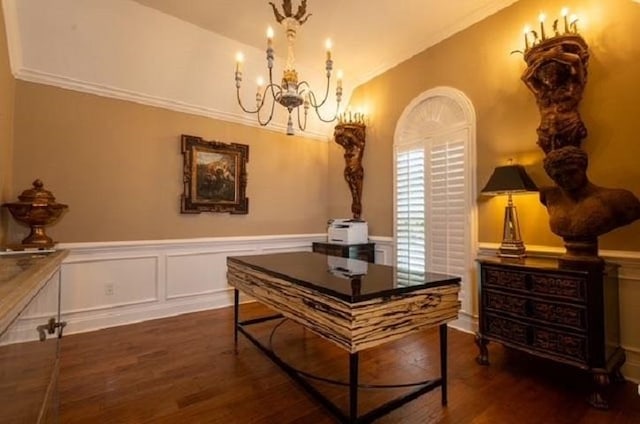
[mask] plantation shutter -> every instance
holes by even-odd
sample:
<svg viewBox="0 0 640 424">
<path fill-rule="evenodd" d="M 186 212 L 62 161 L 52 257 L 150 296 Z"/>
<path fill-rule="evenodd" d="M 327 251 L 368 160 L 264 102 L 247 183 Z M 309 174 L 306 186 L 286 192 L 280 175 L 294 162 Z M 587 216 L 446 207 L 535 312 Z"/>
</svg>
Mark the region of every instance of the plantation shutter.
<svg viewBox="0 0 640 424">
<path fill-rule="evenodd" d="M 471 329 L 473 308 L 472 286 L 475 269 L 473 255 L 477 245 L 477 212 L 475 202 L 475 112 L 469 99 L 460 91 L 450 87 L 435 87 L 419 95 L 408 104 L 398 121 L 394 137 L 394 206 L 395 266 L 404 273 L 398 276 L 398 284 L 411 280 L 415 273 L 433 272 L 461 276 L 461 289 L 459 295 L 466 324 Z M 421 275 L 415 275 L 415 279 L 419 281 Z"/>
<path fill-rule="evenodd" d="M 400 283 L 402 279 L 409 279 L 411 274 L 423 274 L 425 270 L 425 151 L 422 143 L 415 145 L 403 146 L 397 150 L 396 155 L 396 265 L 399 272 L 398 278 Z"/>
<path fill-rule="evenodd" d="M 467 134 L 467 129 L 436 137 L 424 147 L 428 152 L 426 185 L 427 213 L 426 227 L 427 255 L 427 269 L 432 272 L 437 272 L 463 276 L 466 272 L 466 262 L 469 230 L 467 222 L 466 198 L 468 189 L 465 183 L 465 164 L 466 160 L 465 141 Z"/>
</svg>

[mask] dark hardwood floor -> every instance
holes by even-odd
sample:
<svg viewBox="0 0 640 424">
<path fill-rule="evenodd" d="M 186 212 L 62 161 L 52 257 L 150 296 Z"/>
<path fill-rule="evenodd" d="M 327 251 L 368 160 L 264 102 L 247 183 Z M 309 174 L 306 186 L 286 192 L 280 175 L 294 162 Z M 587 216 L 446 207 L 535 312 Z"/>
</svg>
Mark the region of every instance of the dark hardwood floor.
<svg viewBox="0 0 640 424">
<path fill-rule="evenodd" d="M 239 334 L 238 353 L 234 352 L 232 324 L 233 309 L 226 308 L 63 337 L 60 376 L 61 423 L 116 423 L 258 423 L 269 424 L 300 423 L 334 423 L 334 419 L 245 338 Z M 636 385 L 629 382 L 614 385 L 611 395 L 612 408 L 608 411 L 595 410 L 586 404 L 590 378 L 583 372 L 534 358 L 494 343 L 489 345 L 491 365 L 485 368 L 474 363 L 477 352 L 472 335 L 449 329 L 449 403 L 447 407 L 440 406 L 440 388 L 422 396 L 377 421 L 381 423 L 494 423 L 556 423 L 560 424 L 595 423 L 640 423 L 640 400 Z M 361 353 L 361 382 L 381 384 L 423 380 L 439 375 L 438 332 L 434 329 Z M 271 337 L 272 345 L 279 355 L 299 368 L 315 374 L 346 380 L 348 356 L 345 352 L 289 321 L 285 322 L 272 332 L 273 322 L 250 327 L 265 342 Z M 399 389 L 368 389 L 361 391 L 360 411 L 365 411 L 399 393 Z M 317 387 L 346 409 L 347 401 L 346 388 L 317 382 Z M 257 304 L 243 305 L 242 318 L 261 315 L 268 311 Z"/>
</svg>

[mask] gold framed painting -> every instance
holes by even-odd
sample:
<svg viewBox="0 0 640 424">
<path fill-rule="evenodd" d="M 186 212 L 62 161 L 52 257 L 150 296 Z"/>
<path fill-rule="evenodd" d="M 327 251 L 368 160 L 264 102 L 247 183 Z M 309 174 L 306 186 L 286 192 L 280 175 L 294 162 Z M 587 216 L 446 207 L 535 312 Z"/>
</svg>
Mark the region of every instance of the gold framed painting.
<svg viewBox="0 0 640 424">
<path fill-rule="evenodd" d="M 184 161 L 183 173 L 184 191 L 181 201 L 181 213 L 188 214 L 206 212 L 215 212 L 237 214 L 248 214 L 248 198 L 246 197 L 247 173 L 246 169 L 249 156 L 249 146 L 235 143 L 228 144 L 216 141 L 206 141 L 199 137 L 187 135 L 181 135 L 181 149 Z"/>
</svg>

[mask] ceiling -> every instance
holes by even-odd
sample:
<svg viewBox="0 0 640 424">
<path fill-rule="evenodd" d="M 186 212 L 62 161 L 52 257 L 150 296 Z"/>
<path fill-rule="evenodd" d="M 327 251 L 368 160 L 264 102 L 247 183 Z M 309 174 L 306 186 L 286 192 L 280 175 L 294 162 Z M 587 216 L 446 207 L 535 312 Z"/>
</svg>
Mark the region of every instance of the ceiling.
<svg viewBox="0 0 640 424">
<path fill-rule="evenodd" d="M 256 116 L 244 113 L 237 101 L 238 95 L 245 106 L 251 107 L 255 99 L 257 77 L 266 75 L 266 28 L 273 25 L 275 55 L 274 78 L 278 79 L 283 70 L 287 49 L 283 29 L 278 25 L 268 0 L 123 0 L 97 1 L 57 0 L 53 2 L 15 0 L 3 0 L 12 70 L 16 78 L 243 124 L 259 126 Z M 350 103 L 351 94 L 356 87 L 461 30 L 512 4 L 518 0 L 306 0 L 309 20 L 300 28 L 294 51 L 299 79 L 307 81 L 319 96 L 325 88 L 325 39 L 332 38 L 334 69 L 344 71 L 342 107 L 354 107 L 365 112 L 370 105 L 354 105 Z M 332 125 L 312 117 L 305 132 L 308 137 L 326 139 L 332 135 Z M 234 56 L 239 49 L 245 53 L 242 87 L 237 91 L 234 77 Z M 286 129 L 286 108 L 276 108 L 270 127 L 277 130 Z M 321 113 L 325 116 L 337 108 L 336 98 L 330 94 Z M 292 0 L 292 11 L 296 11 L 303 0 Z M 332 92 L 336 84 L 333 80 L 326 93 Z M 273 0 L 281 11 L 283 0 Z"/>
<path fill-rule="evenodd" d="M 313 14 L 299 31 L 295 52 L 296 61 L 306 68 L 324 68 L 324 43 L 327 38 L 332 38 L 333 46 L 334 69 L 344 70 L 345 78 L 355 85 L 362 83 L 457 32 L 513 3 L 518 0 L 309 0 L 307 4 L 307 12 Z M 272 25 L 275 31 L 274 46 L 277 56 L 285 57 L 286 46 L 282 30 L 276 22 L 271 7 L 266 0 L 134 0 L 139 3 L 246 45 L 261 49 L 266 48 L 266 28 Z M 282 0 L 273 0 L 278 9 L 282 11 Z M 293 0 L 294 14 L 301 1 Z"/>
</svg>

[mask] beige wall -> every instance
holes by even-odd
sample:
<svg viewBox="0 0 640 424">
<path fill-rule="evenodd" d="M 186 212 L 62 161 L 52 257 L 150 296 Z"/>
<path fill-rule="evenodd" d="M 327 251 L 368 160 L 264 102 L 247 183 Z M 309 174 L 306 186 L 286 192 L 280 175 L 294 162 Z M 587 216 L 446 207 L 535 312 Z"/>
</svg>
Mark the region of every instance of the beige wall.
<svg viewBox="0 0 640 424">
<path fill-rule="evenodd" d="M 55 240 L 62 242 L 81 242 L 160 239 L 223 236 L 317 233 L 325 231 L 327 215 L 327 143 L 300 137 L 288 137 L 281 133 L 216 120 L 42 85 L 18 81 L 16 88 L 15 127 L 14 191 L 18 193 L 29 187 L 35 178 L 41 178 L 59 202 L 69 204 L 69 210 L 59 222 L 47 231 Z M 249 215 L 237 215 L 205 213 L 197 215 L 180 214 L 180 196 L 183 192 L 182 177 L 183 156 L 180 149 L 180 134 L 188 134 L 228 143 L 249 144 L 248 181 Z"/>
<path fill-rule="evenodd" d="M 423 92 L 438 86 L 450 86 L 462 90 L 474 104 L 477 117 L 477 191 L 483 187 L 495 166 L 505 164 L 509 157 L 524 165 L 539 185 L 551 183 L 541 167 L 542 153 L 536 146 L 536 128 L 539 122 L 539 114 L 533 96 L 519 79 L 525 65 L 521 55 L 509 52 L 523 47 L 522 29 L 526 23 L 534 25 L 541 10 L 551 17 L 559 17 L 561 8 L 565 5 L 584 19 L 578 25 L 590 47 L 589 79 L 580 111 L 590 134 L 583 145 L 590 156 L 589 175 L 593 182 L 602 186 L 626 188 L 640 196 L 640 143 L 637 135 L 640 128 L 640 77 L 640 6 L 628 0 L 591 0 L 569 1 L 521 0 L 510 7 L 406 61 L 357 89 L 352 98 L 351 106 L 368 108 L 370 120 L 367 130 L 367 143 L 364 161 L 363 216 L 368 220 L 372 235 L 393 236 L 392 148 L 395 125 L 406 105 Z M 532 245 L 561 246 L 561 240 L 549 231 L 546 210 L 538 201 L 536 194 L 515 197 L 525 242 Z M 334 142 L 330 148 L 329 169 L 330 189 L 329 216 L 348 216 L 350 200 L 346 184 L 342 178 L 343 161 L 341 149 Z M 479 242 L 500 242 L 505 198 L 478 198 Z M 601 249 L 640 250 L 640 221 L 601 237 Z"/>
<path fill-rule="evenodd" d="M 12 161 L 14 98 L 15 80 L 10 70 L 5 27 L 3 10 L 0 6 L 0 204 L 11 200 L 12 168 Z M 5 208 L 0 208 L 0 245 L 4 242 L 5 236 L 7 232 L 8 212 Z"/>
</svg>

